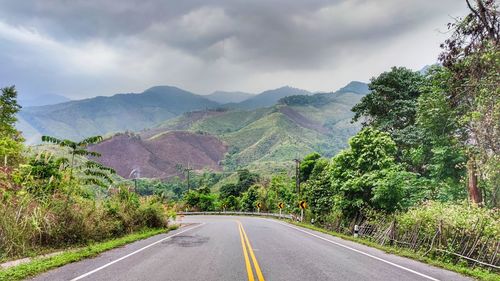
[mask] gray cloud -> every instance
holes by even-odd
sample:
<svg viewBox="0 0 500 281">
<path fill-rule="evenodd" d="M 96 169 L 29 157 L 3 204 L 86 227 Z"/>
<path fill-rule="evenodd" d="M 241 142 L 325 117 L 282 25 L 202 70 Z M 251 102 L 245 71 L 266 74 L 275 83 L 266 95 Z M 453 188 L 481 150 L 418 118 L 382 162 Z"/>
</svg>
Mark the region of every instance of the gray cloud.
<svg viewBox="0 0 500 281">
<path fill-rule="evenodd" d="M 350 80 L 365 80 L 392 65 L 398 64 L 416 67 L 432 63 L 439 51 L 438 44 L 446 36 L 437 32 L 437 28 L 445 29 L 445 23 L 451 20 L 450 15 L 457 16 L 465 14 L 465 4 L 456 0 L 429 1 L 369 0 L 326 1 L 270 0 L 143 1 L 137 0 L 106 1 L 64 0 L 16 1 L 0 0 L 0 61 L 9 67 L 0 68 L 0 84 L 15 84 L 27 93 L 56 93 L 79 97 L 127 91 L 138 91 L 155 84 L 172 84 L 200 92 L 208 92 L 218 89 L 256 91 L 288 84 L 314 90 L 331 90 Z"/>
</svg>

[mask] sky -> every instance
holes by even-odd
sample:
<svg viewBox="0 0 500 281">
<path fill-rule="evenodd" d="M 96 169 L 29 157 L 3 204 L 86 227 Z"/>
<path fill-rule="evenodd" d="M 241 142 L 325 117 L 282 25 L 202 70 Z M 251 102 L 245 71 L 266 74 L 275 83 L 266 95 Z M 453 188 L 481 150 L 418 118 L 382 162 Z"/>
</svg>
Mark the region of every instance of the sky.
<svg viewBox="0 0 500 281">
<path fill-rule="evenodd" d="M 174 1 L 168 0 L 70 0 L 34 0 L 30 1 L 0 0 L 0 86 L 15 85 L 21 96 L 28 97 L 50 94 L 58 94 L 74 99 L 119 93 L 140 92 L 154 85 L 172 85 L 200 94 L 207 94 L 216 90 L 258 92 L 287 85 L 312 91 L 333 91 L 353 80 L 366 81 L 393 66 L 404 66 L 417 70 L 436 61 L 440 50 L 438 45 L 448 37 L 446 24 L 466 14 L 466 3 L 461 0 L 343 0 L 191 0 Z"/>
</svg>

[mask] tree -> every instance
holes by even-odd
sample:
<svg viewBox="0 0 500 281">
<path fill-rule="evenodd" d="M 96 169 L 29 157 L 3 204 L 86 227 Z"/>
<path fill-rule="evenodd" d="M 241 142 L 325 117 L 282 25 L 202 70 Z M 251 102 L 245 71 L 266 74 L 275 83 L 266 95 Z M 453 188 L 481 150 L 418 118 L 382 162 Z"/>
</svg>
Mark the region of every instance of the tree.
<svg viewBox="0 0 500 281">
<path fill-rule="evenodd" d="M 459 138 L 467 153 L 469 159 L 467 164 L 468 176 L 468 188 L 470 200 L 474 203 L 481 204 L 483 200 L 481 190 L 478 185 L 478 177 L 486 184 L 493 188 L 491 201 L 493 206 L 497 204 L 496 196 L 500 182 L 497 169 L 500 165 L 499 155 L 500 151 L 500 85 L 500 35 L 500 23 L 498 7 L 494 0 L 477 0 L 472 3 L 468 0 L 466 2 L 470 11 L 468 15 L 448 25 L 453 34 L 440 46 L 444 49 L 440 56 L 440 60 L 450 74 L 446 82 L 448 86 L 448 101 L 455 110 L 460 127 Z"/>
<path fill-rule="evenodd" d="M 223 198 L 227 198 L 231 196 L 238 197 L 240 194 L 240 190 L 239 186 L 233 183 L 229 183 L 221 186 L 220 190 L 220 197 Z"/>
<path fill-rule="evenodd" d="M 465 175 L 465 169 L 466 157 L 465 152 L 457 139 L 457 132 L 460 127 L 455 110 L 447 100 L 448 87 L 446 81 L 450 74 L 449 71 L 442 67 L 433 67 L 428 72 L 427 78 L 422 89 L 422 95 L 418 98 L 416 124 L 421 134 L 419 144 L 407 152 L 409 153 L 416 166 L 422 166 L 421 174 L 425 176 L 432 181 L 435 186 L 441 186 L 440 190 L 436 190 L 432 199 L 449 200 L 454 200 L 463 199 L 463 186 L 462 181 Z"/>
<path fill-rule="evenodd" d="M 248 169 L 242 169 L 237 171 L 238 177 L 238 184 L 239 192 L 241 193 L 247 191 L 248 188 L 256 183 L 259 179 L 259 178 L 258 174 L 250 172 Z"/>
<path fill-rule="evenodd" d="M 343 214 L 348 217 L 356 217 L 362 214 L 359 212 L 365 207 L 378 208 L 378 209 L 390 212 L 400 208 L 398 200 L 409 194 L 404 192 L 406 182 L 393 180 L 397 173 L 408 175 L 401 165 L 395 162 L 396 152 L 396 144 L 387 133 L 374 129 L 370 127 L 366 127 L 349 140 L 349 148 L 340 152 L 338 155 L 333 158 L 329 168 L 334 207 L 342 211 Z"/>
<path fill-rule="evenodd" d="M 315 152 L 305 156 L 303 160 L 300 163 L 300 174 L 301 182 L 304 182 L 308 180 L 315 166 L 317 161 L 321 158 L 321 155 Z"/>
<path fill-rule="evenodd" d="M 390 71 L 382 73 L 378 77 L 372 78 L 369 85 L 370 93 L 362 98 L 360 102 L 351 109 L 355 114 L 352 121 L 361 121 L 364 127 L 371 126 L 377 129 L 388 133 L 395 142 L 400 151 L 412 147 L 418 138 L 419 134 L 414 125 L 416 116 L 417 100 L 421 93 L 420 88 L 425 78 L 419 73 L 403 67 L 393 67 Z M 397 156 L 401 158 L 402 154 Z M 407 161 L 405 158 L 401 160 Z"/>
<path fill-rule="evenodd" d="M 326 219 L 327 215 L 331 212 L 334 206 L 333 198 L 334 194 L 333 189 L 331 185 L 331 180 L 330 175 L 328 169 L 328 161 L 325 159 L 319 159 L 316 164 L 310 176 L 309 181 L 305 185 L 304 189 L 309 207 L 312 213 L 315 217 L 316 221 L 322 222 Z"/>
<path fill-rule="evenodd" d="M 19 138 L 19 132 L 15 128 L 15 124 L 17 120 L 16 115 L 20 110 L 21 106 L 17 102 L 17 92 L 14 86 L 3 88 L 1 90 L 2 94 L 0 96 L 0 136 L 3 137 Z"/>
<path fill-rule="evenodd" d="M 247 191 L 243 193 L 241 201 L 241 206 L 244 211 L 254 211 L 256 208 L 255 204 L 256 205 L 259 195 L 258 190 L 258 186 L 254 185 L 250 187 L 249 187 Z"/>
<path fill-rule="evenodd" d="M 16 115 L 22 107 L 17 102 L 17 92 L 14 86 L 2 88 L 0 98 L 0 155 L 3 159 L 3 165 L 7 166 L 11 160 L 19 159 L 23 148 L 22 143 L 23 140 L 20 134 L 15 127 L 15 123 L 17 120 Z"/>
</svg>

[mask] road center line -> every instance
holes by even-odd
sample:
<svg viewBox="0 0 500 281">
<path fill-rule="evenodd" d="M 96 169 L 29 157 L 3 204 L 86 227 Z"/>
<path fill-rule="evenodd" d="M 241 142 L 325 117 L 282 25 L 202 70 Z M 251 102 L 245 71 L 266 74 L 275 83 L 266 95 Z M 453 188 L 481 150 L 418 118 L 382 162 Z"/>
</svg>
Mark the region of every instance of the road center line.
<svg viewBox="0 0 500 281">
<path fill-rule="evenodd" d="M 388 264 L 393 266 L 404 270 L 415 274 L 430 280 L 436 281 L 440 281 L 440 280 L 424 274 L 405 267 L 394 263 L 384 259 L 378 257 L 367 253 L 348 246 L 342 244 L 328 239 L 321 236 L 313 233 L 294 226 L 284 223 L 273 220 L 268 220 L 280 224 L 307 234 L 314 237 L 347 249 L 372 258 Z"/>
<path fill-rule="evenodd" d="M 252 248 L 247 235 L 245 231 L 241 222 L 239 222 L 240 226 L 241 229 L 250 253 L 257 275 L 259 281 L 265 281 L 259 265 L 254 253 L 253 248 Z"/>
<path fill-rule="evenodd" d="M 80 280 L 86 277 L 107 267 L 111 265 L 127 258 L 144 250 L 164 241 L 181 234 L 199 227 L 205 224 L 206 223 L 202 223 L 202 224 L 192 227 L 172 235 L 168 236 L 150 244 L 135 251 L 122 257 L 108 263 L 91 271 L 70 280 L 71 281 L 75 281 Z"/>
<path fill-rule="evenodd" d="M 247 272 L 248 280 L 249 281 L 255 281 L 252 268 L 250 262 L 243 234 L 241 225 L 238 221 L 238 227 L 241 241 L 244 257 Z"/>
</svg>

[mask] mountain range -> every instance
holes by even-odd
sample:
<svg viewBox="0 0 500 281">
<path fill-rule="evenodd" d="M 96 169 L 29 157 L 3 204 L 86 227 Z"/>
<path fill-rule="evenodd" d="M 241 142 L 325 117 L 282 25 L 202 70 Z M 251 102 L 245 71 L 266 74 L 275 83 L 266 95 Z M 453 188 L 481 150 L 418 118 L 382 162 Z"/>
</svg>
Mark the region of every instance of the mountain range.
<svg viewBox="0 0 500 281">
<path fill-rule="evenodd" d="M 317 151 L 326 156 L 331 156 L 346 146 L 347 140 L 359 130 L 359 124 L 351 123 L 352 113 L 350 109 L 368 92 L 367 84 L 360 82 L 352 82 L 335 92 L 314 94 L 307 91 L 290 87 L 284 87 L 249 96 L 237 94 L 239 102 L 231 102 L 226 96 L 232 92 L 215 92 L 212 97 L 198 95 L 175 87 L 165 86 L 153 87 L 139 94 L 134 93 L 120 94 L 109 97 L 98 97 L 52 105 L 22 108 L 18 124 L 28 141 L 36 142 L 41 134 L 77 140 L 92 135 L 105 135 L 105 141 L 91 148 L 103 155 L 99 161 L 116 169 L 121 176 L 128 178 L 132 170 L 140 170 L 143 177 L 166 178 L 182 174 L 177 165 L 189 166 L 195 170 L 234 170 L 244 167 L 265 172 L 280 170 L 290 165 L 292 159 Z M 217 103 L 214 96 L 222 97 Z"/>
</svg>

